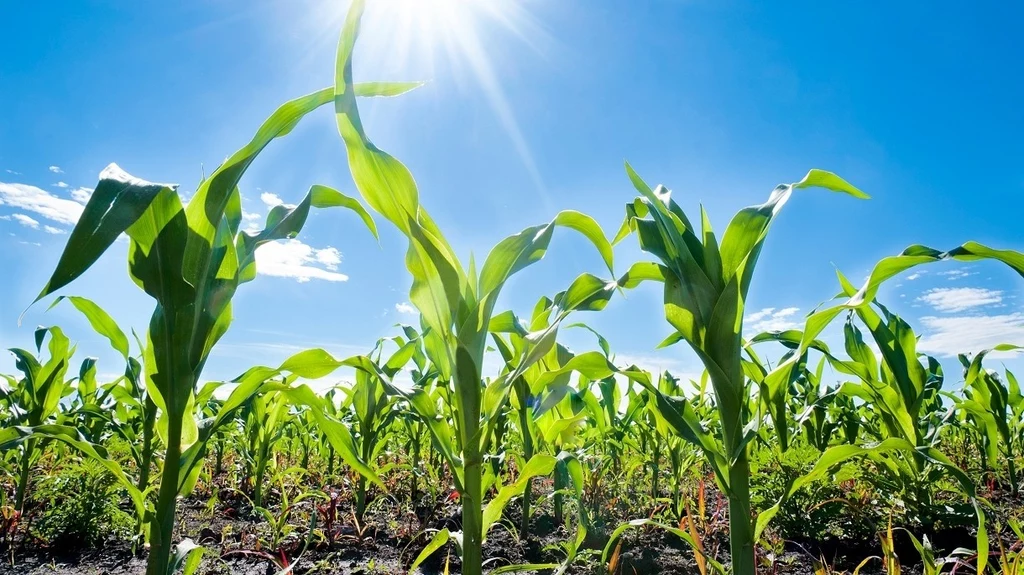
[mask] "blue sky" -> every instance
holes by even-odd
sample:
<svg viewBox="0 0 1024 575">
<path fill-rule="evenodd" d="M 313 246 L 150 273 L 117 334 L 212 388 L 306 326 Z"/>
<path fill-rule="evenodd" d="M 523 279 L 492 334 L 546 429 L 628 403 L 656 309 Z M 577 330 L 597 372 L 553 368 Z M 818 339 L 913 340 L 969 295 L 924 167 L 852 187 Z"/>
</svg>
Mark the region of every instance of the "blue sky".
<svg viewBox="0 0 1024 575">
<path fill-rule="evenodd" d="M 520 2 L 496 15 L 477 8 L 472 35 L 451 25 L 409 31 L 397 24 L 395 0 L 371 1 L 355 71 L 357 80 L 426 79 L 427 86 L 400 98 L 365 103 L 366 127 L 377 144 L 403 160 L 416 176 L 424 203 L 461 254 L 482 256 L 500 239 L 570 208 L 590 213 L 613 235 L 633 194 L 621 164 L 627 159 L 650 183 L 665 183 L 688 212 L 703 203 L 720 233 L 736 209 L 764 201 L 775 184 L 796 181 L 812 167 L 835 171 L 874 197 L 866 202 L 817 191 L 797 194 L 778 219 L 764 250 L 749 305 L 748 329 L 795 326 L 804 314 L 837 292 L 836 267 L 859 282 L 876 260 L 918 242 L 946 250 L 968 239 L 1024 250 L 1021 228 L 1024 83 L 1011 65 L 1024 59 L 1024 47 L 1015 39 L 1021 8 L 928 2 L 897 3 L 879 11 L 848 3 L 674 2 Z M 121 369 L 103 344 L 69 309 L 34 306 L 20 328 L 16 321 L 51 272 L 87 192 L 110 161 L 148 180 L 176 182 L 189 194 L 200 177 L 246 141 L 278 103 L 330 84 L 337 31 L 344 8 L 335 2 L 191 1 L 157 4 L 94 0 L 47 11 L 27 2 L 8 6 L 0 46 L 0 235 L 0 347 L 29 347 L 35 324 L 61 324 L 78 343 L 82 355 L 98 355 L 107 374 Z M 261 277 L 241 289 L 235 301 L 236 322 L 207 365 L 208 379 L 230 378 L 254 363 L 274 364 L 298 349 L 320 345 L 340 355 L 359 353 L 415 316 L 404 313 L 409 281 L 403 265 L 404 241 L 383 223 L 380 245 L 346 212 L 325 212 L 314 216 L 298 241 L 260 252 Z M 1008 341 L 1024 343 L 1021 279 L 994 264 L 946 264 L 890 282 L 880 298 L 910 320 L 922 337 L 921 349 L 944 358 L 951 385 L 961 379 L 950 354 Z M 270 202 L 296 202 L 312 183 L 354 191 L 331 114 L 324 108 L 262 154 L 241 184 L 247 210 L 258 224 Z M 579 316 L 608 336 L 620 357 L 688 374 L 698 365 L 683 347 L 653 351 L 669 330 L 662 316 L 660 290 L 652 286 L 615 300 L 604 313 Z M 596 252 L 562 232 L 544 261 L 516 277 L 505 290 L 504 305 L 526 314 L 537 297 L 563 289 L 580 271 L 602 272 Z M 64 293 L 93 297 L 123 324 L 144 330 L 152 302 L 127 279 L 123 242 Z M 631 239 L 615 251 L 619 271 L 641 256 Z M 577 351 L 593 346 L 592 338 L 578 329 L 563 336 Z M 5 353 L 0 371 L 12 371 L 13 363 Z"/>
</svg>

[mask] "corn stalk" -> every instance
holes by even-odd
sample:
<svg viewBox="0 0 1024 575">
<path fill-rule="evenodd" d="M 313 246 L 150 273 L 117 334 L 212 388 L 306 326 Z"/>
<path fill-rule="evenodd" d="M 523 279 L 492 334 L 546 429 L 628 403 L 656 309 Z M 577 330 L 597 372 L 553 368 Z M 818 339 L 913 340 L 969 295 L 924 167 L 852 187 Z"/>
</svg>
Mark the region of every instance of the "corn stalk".
<svg viewBox="0 0 1024 575">
<path fill-rule="evenodd" d="M 733 573 L 741 575 L 755 574 L 754 553 L 755 536 L 750 504 L 750 473 L 746 445 L 754 437 L 759 421 L 748 413 L 748 386 L 741 363 L 743 318 L 746 298 L 761 249 L 773 220 L 795 190 L 808 187 L 820 187 L 862 198 L 864 194 L 834 174 L 814 169 L 799 183 L 778 186 L 765 204 L 741 210 L 730 223 L 720 245 L 712 230 L 706 213 L 701 212 L 701 230 L 696 229 L 665 187 L 651 188 L 627 165 L 627 173 L 641 196 L 626 206 L 627 217 L 616 239 L 620 240 L 631 232 L 637 235 L 641 249 L 657 257 L 661 263 L 637 263 L 630 271 L 636 273 L 638 280 L 655 280 L 664 283 L 664 303 L 666 319 L 676 331 L 669 343 L 685 340 L 696 353 L 709 373 L 720 423 L 720 442 L 703 428 L 686 400 L 675 400 L 651 388 L 656 394 L 660 412 L 676 433 L 699 446 L 704 452 L 729 500 L 730 540 Z"/>
<path fill-rule="evenodd" d="M 123 232 L 129 237 L 129 273 L 133 281 L 157 302 L 145 337 L 144 364 L 147 391 L 161 414 L 156 427 L 166 449 L 155 512 L 150 527 L 151 551 L 147 567 L 147 575 L 166 575 L 172 564 L 171 547 L 177 497 L 183 488 L 182 453 L 197 443 L 200 431 L 193 415 L 196 387 L 211 350 L 228 329 L 231 321 L 231 301 L 239 285 L 256 277 L 255 250 L 266 242 L 292 237 L 301 230 L 312 207 L 344 206 L 355 210 L 372 229 L 372 221 L 357 202 L 329 188 L 315 185 L 297 206 L 277 206 L 268 214 L 266 229 L 253 233 L 238 230 L 242 220 L 241 199 L 237 184 L 256 156 L 274 139 L 288 134 L 303 116 L 334 99 L 329 88 L 284 104 L 263 124 L 251 142 L 231 156 L 201 184 L 186 208 L 172 185 L 150 183 L 131 176 L 114 164 L 108 165 L 72 233 L 49 282 L 40 293 L 36 302 L 72 282 L 89 268 Z"/>
</svg>

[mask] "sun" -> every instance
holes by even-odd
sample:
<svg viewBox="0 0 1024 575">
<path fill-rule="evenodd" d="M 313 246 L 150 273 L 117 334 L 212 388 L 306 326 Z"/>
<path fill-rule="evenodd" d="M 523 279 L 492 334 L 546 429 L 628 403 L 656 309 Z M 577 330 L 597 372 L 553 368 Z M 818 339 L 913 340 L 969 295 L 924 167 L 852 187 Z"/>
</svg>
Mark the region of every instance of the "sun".
<svg viewBox="0 0 1024 575">
<path fill-rule="evenodd" d="M 431 80 L 444 68 L 461 88 L 480 91 L 498 118 L 542 196 L 546 196 L 544 185 L 529 148 L 503 90 L 500 79 L 492 62 L 493 52 L 516 53 L 525 47 L 537 53 L 546 35 L 533 18 L 525 0 L 377 0 L 368 4 L 368 16 L 378 41 L 388 39 L 388 46 L 373 46 L 393 61 L 385 63 L 385 67 L 400 70 L 418 68 L 420 73 L 426 72 Z"/>
<path fill-rule="evenodd" d="M 536 0 L 367 0 L 359 41 L 361 46 L 356 64 L 363 74 L 380 80 L 421 80 L 433 85 L 429 91 L 439 98 L 453 90 L 480 94 L 494 112 L 542 196 L 546 196 L 543 183 L 527 144 L 503 89 L 501 75 L 496 72 L 494 57 L 499 56 L 502 68 L 517 59 L 541 55 L 552 40 L 535 18 Z M 307 52 L 320 53 L 319 42 L 332 42 L 348 8 L 348 2 L 339 1 L 307 0 L 319 3 L 320 10 L 306 11 L 308 28 L 315 38 L 306 38 Z"/>
</svg>

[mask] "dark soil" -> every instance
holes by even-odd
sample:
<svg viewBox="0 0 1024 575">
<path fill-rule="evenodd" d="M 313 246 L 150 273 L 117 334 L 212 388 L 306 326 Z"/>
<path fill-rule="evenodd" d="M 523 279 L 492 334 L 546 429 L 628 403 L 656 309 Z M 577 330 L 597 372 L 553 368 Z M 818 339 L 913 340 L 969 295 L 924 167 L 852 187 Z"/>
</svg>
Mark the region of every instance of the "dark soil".
<svg viewBox="0 0 1024 575">
<path fill-rule="evenodd" d="M 460 529 L 460 508 L 457 501 L 447 501 L 431 510 L 420 508 L 420 514 L 431 516 L 423 526 L 413 513 L 384 498 L 370 504 L 361 537 L 355 528 L 348 501 L 339 503 L 333 541 L 306 537 L 314 501 L 297 504 L 290 522 L 294 531 L 283 538 L 277 550 L 266 547 L 273 535 L 264 517 L 253 513 L 242 496 L 231 497 L 223 493 L 211 512 L 206 495 L 197 495 L 179 502 L 177 541 L 187 536 L 206 548 L 199 575 L 274 575 L 289 561 L 294 574 L 404 574 L 431 537 L 424 529 Z M 21 534 L 9 546 L 1 546 L 0 575 L 144 574 L 146 550 L 134 553 L 130 542 L 111 540 L 98 549 L 52 548 Z M 489 568 L 518 564 L 559 563 L 565 555 L 558 544 L 576 537 L 553 521 L 549 502 L 539 496 L 530 536 L 520 540 L 511 529 L 494 526 L 485 545 L 484 556 Z M 851 572 L 864 558 L 881 554 L 877 541 L 826 540 L 822 541 L 784 541 L 775 555 L 764 549 L 758 549 L 759 572 L 775 575 L 815 573 L 815 559 L 820 558 L 838 572 Z M 624 575 L 636 573 L 699 574 L 692 550 L 682 540 L 660 529 L 639 527 L 627 531 L 622 539 L 617 572 Z M 575 575 L 607 574 L 600 554 L 614 525 L 589 533 L 586 546 L 567 573 Z M 974 533 L 962 528 L 934 532 L 930 538 L 940 558 L 958 547 L 974 548 Z M 432 575 L 446 572 L 460 573 L 459 559 L 450 544 L 423 562 L 417 572 Z M 921 573 L 920 557 L 903 531 L 895 531 L 895 545 L 905 573 Z M 726 533 L 704 541 L 710 550 L 713 545 L 719 562 L 728 559 Z M 506 509 L 508 525 L 519 525 L 518 506 L 514 501 Z M 880 560 L 870 561 L 860 572 L 866 575 L 882 573 Z M 324 531 L 325 525 L 319 521 L 315 528 Z"/>
</svg>

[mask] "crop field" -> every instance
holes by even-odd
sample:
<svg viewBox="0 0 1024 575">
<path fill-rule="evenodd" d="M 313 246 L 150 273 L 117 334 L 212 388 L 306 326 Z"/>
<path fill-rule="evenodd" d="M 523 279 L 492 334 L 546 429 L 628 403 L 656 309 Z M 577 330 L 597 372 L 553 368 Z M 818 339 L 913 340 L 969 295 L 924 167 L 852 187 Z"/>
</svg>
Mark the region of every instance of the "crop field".
<svg viewBox="0 0 1024 575">
<path fill-rule="evenodd" d="M 840 273 L 815 310 L 783 329 L 750 329 L 749 293 L 759 283 L 758 260 L 784 207 L 816 197 L 840 210 L 869 198 L 856 179 L 815 168 L 773 189 L 762 204 L 741 209 L 717 232 L 704 209 L 685 211 L 669 191 L 626 163 L 621 178 L 622 225 L 609 230 L 581 210 L 553 211 L 545 222 L 511 233 L 477 258 L 461 258 L 429 210 L 439 204 L 402 161 L 373 143 L 364 106 L 386 113 L 389 102 L 415 97 L 419 82 L 380 81 L 358 64 L 364 0 L 353 0 L 340 31 L 333 78 L 324 76 L 324 88 L 283 103 L 187 197 L 174 185 L 150 183 L 112 163 L 103 170 L 35 301 L 5 301 L 4 307 L 61 308 L 91 328 L 91 334 L 47 324 L 12 348 L 15 370 L 0 375 L 0 573 L 254 574 L 373 573 L 736 574 L 944 573 L 1024 575 L 1024 398 L 1019 381 L 1000 359 L 1014 356 L 1023 340 L 961 351 L 952 365 L 920 348 L 921 332 L 881 297 L 889 281 L 965 263 L 1024 281 L 1024 253 L 1007 248 L 1019 236 L 932 247 L 916 244 L 877 262 L 863 279 Z M 390 332 L 354 355 L 312 346 L 266 366 L 256 352 L 236 378 L 214 381 L 203 372 L 237 317 L 232 298 L 261 282 L 257 249 L 300 238 L 313 215 L 375 238 L 395 232 L 402 240 L 410 315 Z M 261 229 L 246 227 L 239 182 L 266 147 L 280 145 L 312 113 L 333 115 L 339 137 L 335 161 L 347 164 L 354 192 L 314 184 L 298 204 L 275 204 Z M 618 351 L 592 323 L 612 303 L 628 308 L 639 291 L 658 296 L 663 318 L 650 328 L 672 334 L 658 346 L 699 361 L 697 374 L 648 369 Z M 74 295 L 101 256 L 119 243 L 127 245 L 127 276 L 105 281 L 134 283 L 149 299 L 152 315 L 119 326 L 101 294 Z M 511 280 L 540 270 L 570 235 L 603 264 L 521 309 L 508 309 L 502 292 L 522 285 Z M 568 347 L 565 332 L 587 334 L 588 348 Z"/>
</svg>

